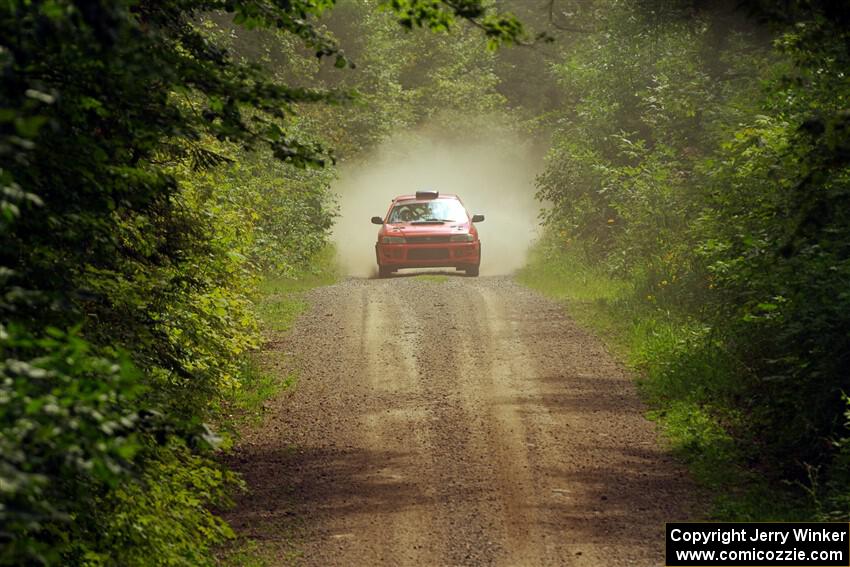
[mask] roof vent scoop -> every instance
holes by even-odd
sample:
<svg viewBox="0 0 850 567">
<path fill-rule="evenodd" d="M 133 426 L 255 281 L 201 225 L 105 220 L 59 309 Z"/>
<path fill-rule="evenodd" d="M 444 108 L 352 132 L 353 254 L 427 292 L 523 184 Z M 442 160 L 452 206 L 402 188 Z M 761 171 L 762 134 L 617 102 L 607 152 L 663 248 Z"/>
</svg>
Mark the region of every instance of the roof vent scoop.
<svg viewBox="0 0 850 567">
<path fill-rule="evenodd" d="M 439 197 L 439 191 L 417 191 L 415 195 L 416 195 L 416 199 L 435 199 Z"/>
</svg>

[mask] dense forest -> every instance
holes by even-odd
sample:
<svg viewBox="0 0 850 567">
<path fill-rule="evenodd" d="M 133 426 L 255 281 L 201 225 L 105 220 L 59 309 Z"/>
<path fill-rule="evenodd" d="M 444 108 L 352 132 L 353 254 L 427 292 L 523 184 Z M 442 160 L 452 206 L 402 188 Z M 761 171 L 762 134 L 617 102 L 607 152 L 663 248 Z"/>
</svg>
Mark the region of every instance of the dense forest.
<svg viewBox="0 0 850 567">
<path fill-rule="evenodd" d="M 546 151 L 537 186 L 544 232 L 521 278 L 540 288 L 598 286 L 586 293 L 591 320 L 612 319 L 642 377 L 644 397 L 700 478 L 727 496 L 713 513 L 724 519 L 850 518 L 850 155 L 850 17 L 840 1 L 552 0 L 540 2 L 465 0 L 12 1 L 0 5 L 0 281 L 0 565 L 214 565 L 216 547 L 234 534 L 217 513 L 242 482 L 217 457 L 227 447 L 226 410 L 243 384 L 248 359 L 260 342 L 255 302 L 259 277 L 309 271 L 326 249 L 338 210 L 332 188 L 340 165 L 360 160 L 393 135 L 426 127 L 452 137 L 520 136 Z"/>
<path fill-rule="evenodd" d="M 638 362 L 647 373 L 646 392 L 690 456 L 708 469 L 733 461 L 743 467 L 739 481 L 753 476 L 770 484 L 756 506 L 740 506 L 742 495 L 725 481 L 726 514 L 741 519 L 794 516 L 847 517 L 848 351 L 848 191 L 847 87 L 848 51 L 847 16 L 837 3 L 724 3 L 694 4 L 617 2 L 610 4 L 604 32 L 588 34 L 569 49 L 569 56 L 551 67 L 569 98 L 555 129 L 547 169 L 539 178 L 539 196 L 553 204 L 546 214 L 549 253 L 570 265 L 600 266 L 626 288 L 617 295 L 621 317 L 631 317 Z M 807 493 L 810 501 L 780 512 L 765 503 L 777 501 L 775 486 L 791 482 Z"/>
</svg>

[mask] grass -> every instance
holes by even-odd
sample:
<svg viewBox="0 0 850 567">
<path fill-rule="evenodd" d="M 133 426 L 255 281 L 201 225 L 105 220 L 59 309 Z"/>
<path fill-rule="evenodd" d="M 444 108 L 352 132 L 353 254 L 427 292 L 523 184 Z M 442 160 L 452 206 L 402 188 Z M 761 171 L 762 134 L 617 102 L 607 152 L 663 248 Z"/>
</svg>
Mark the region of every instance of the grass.
<svg viewBox="0 0 850 567">
<path fill-rule="evenodd" d="M 259 281 L 255 298 L 256 312 L 264 339 L 268 341 L 289 331 L 297 317 L 310 306 L 303 296 L 305 292 L 313 288 L 334 283 L 339 278 L 335 258 L 335 251 L 330 246 L 317 256 L 312 266 L 288 275 L 265 274 Z M 224 403 L 225 408 L 222 413 L 229 418 L 222 428 L 237 436 L 240 428 L 257 422 L 262 416 L 264 403 L 285 389 L 294 387 L 298 377 L 291 372 L 281 376 L 278 368 L 283 366 L 283 353 L 272 349 L 267 349 L 260 352 L 250 353 L 243 361 L 238 383 Z"/>
<path fill-rule="evenodd" d="M 627 327 L 622 316 L 611 306 L 621 302 L 631 294 L 632 288 L 629 283 L 608 277 L 592 268 L 585 262 L 579 261 L 577 254 L 572 254 L 563 249 L 555 250 L 539 244 L 530 251 L 528 263 L 517 274 L 517 281 L 568 306 L 570 314 L 581 326 L 592 329 L 602 337 L 607 346 L 621 355 L 625 354 L 627 345 L 624 340 Z"/>
<path fill-rule="evenodd" d="M 613 354 L 635 371 L 642 397 L 649 407 L 648 418 L 658 422 L 671 449 L 687 463 L 693 477 L 714 497 L 710 517 L 730 521 L 778 521 L 812 518 L 812 505 L 794 488 L 772 486 L 746 465 L 747 458 L 730 432 L 740 420 L 724 402 L 724 397 L 735 391 L 736 364 L 715 347 L 707 325 L 686 315 L 661 309 L 651 301 L 638 297 L 635 282 L 614 278 L 588 261 L 582 254 L 544 241 L 533 248 L 528 263 L 517 275 L 519 282 L 560 302 L 579 325 L 594 332 Z"/>
<path fill-rule="evenodd" d="M 297 538 L 296 533 L 284 533 L 279 537 L 277 543 L 285 543 L 281 548 L 270 549 L 264 547 L 256 541 L 249 539 L 240 539 L 232 543 L 229 548 L 222 550 L 216 558 L 216 566 L 221 567 L 268 567 L 272 565 L 288 565 L 295 566 L 299 564 L 304 555 L 289 543 Z M 284 538 L 288 541 L 283 542 L 279 541 Z"/>
<path fill-rule="evenodd" d="M 242 567 L 266 567 L 269 562 L 256 542 L 251 540 L 241 540 L 218 555 L 216 564 L 221 567 L 235 566 Z"/>
<path fill-rule="evenodd" d="M 287 332 L 296 319 L 309 305 L 303 298 L 303 293 L 313 288 L 331 284 L 338 280 L 339 276 L 333 247 L 327 246 L 316 258 L 311 268 L 299 271 L 291 275 L 266 274 L 261 280 L 258 286 L 257 311 L 264 332 Z"/>
<path fill-rule="evenodd" d="M 314 288 L 333 284 L 340 278 L 333 246 L 328 246 L 315 257 L 311 266 L 288 275 L 264 274 L 257 287 L 256 310 L 264 338 L 273 340 L 277 337 L 288 332 L 299 315 L 310 306 L 303 294 Z M 260 412 L 263 403 L 285 389 L 294 387 L 297 377 L 292 373 L 277 377 L 270 369 L 282 366 L 283 353 L 279 350 L 267 349 L 246 359 L 241 381 L 243 387 L 236 397 L 239 405 L 250 413 Z"/>
<path fill-rule="evenodd" d="M 228 422 L 219 427 L 234 437 L 239 437 L 239 430 L 259 423 L 264 413 L 264 405 L 267 400 L 271 399 L 284 390 L 294 388 L 297 382 L 297 373 L 289 372 L 281 376 L 272 371 L 267 369 L 270 365 L 269 359 L 280 359 L 280 353 L 252 353 L 243 359 L 239 380 L 238 387 L 234 388 L 227 401 L 227 410 Z"/>
</svg>

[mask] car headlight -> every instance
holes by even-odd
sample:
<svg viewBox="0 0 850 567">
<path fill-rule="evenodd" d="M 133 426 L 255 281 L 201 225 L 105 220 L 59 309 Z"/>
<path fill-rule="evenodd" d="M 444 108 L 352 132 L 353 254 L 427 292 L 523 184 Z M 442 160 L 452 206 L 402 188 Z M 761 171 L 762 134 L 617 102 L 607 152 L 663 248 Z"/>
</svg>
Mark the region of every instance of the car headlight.
<svg viewBox="0 0 850 567">
<path fill-rule="evenodd" d="M 451 242 L 472 242 L 474 239 L 473 234 L 463 234 L 453 235 L 449 238 Z"/>
<path fill-rule="evenodd" d="M 401 244 L 405 243 L 405 238 L 401 237 L 385 236 L 382 238 L 382 242 L 386 244 Z"/>
</svg>

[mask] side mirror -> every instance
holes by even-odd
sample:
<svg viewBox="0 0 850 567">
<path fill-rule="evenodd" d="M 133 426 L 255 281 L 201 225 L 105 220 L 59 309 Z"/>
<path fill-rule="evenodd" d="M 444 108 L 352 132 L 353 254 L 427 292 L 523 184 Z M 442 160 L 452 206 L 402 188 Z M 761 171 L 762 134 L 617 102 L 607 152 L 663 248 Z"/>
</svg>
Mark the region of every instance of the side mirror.
<svg viewBox="0 0 850 567">
<path fill-rule="evenodd" d="M 384 225 L 383 220 L 381 217 L 377 216 L 373 216 L 371 219 L 372 224 L 380 225 Z"/>
<path fill-rule="evenodd" d="M 482 214 L 476 214 L 472 216 L 472 222 L 475 223 L 482 222 L 485 220 L 485 216 Z"/>
</svg>

